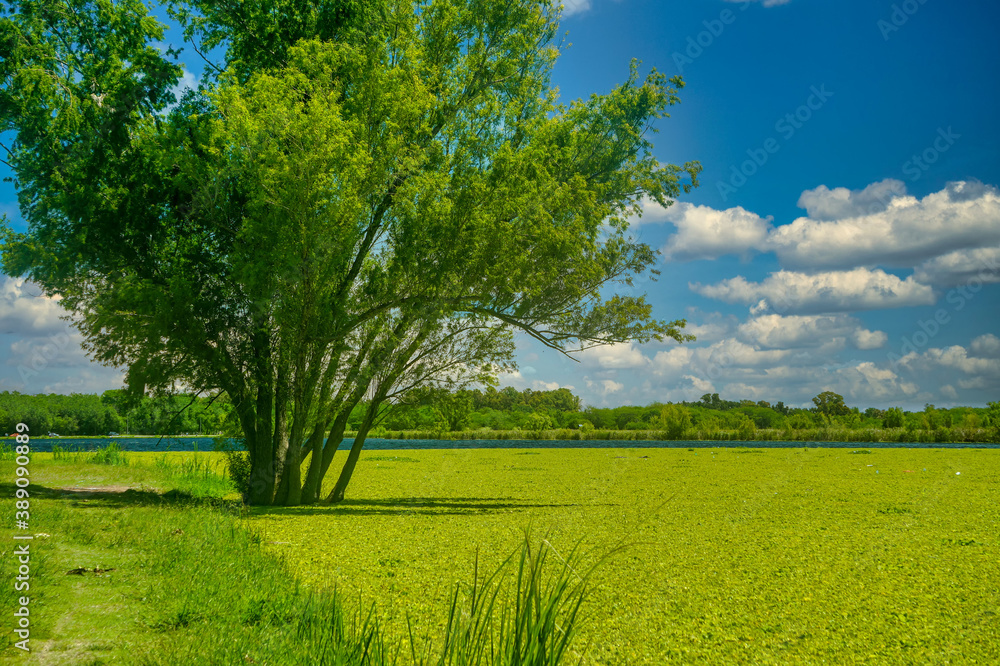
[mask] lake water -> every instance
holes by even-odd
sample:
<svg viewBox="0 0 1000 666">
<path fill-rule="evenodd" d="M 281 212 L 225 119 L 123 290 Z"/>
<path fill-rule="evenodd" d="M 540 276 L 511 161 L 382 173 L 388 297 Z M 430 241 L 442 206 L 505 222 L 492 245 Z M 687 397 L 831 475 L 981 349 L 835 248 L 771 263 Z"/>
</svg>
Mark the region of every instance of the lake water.
<svg viewBox="0 0 1000 666">
<path fill-rule="evenodd" d="M 567 440 L 447 440 L 413 439 L 403 440 L 368 438 L 364 450 L 425 449 L 499 449 L 564 448 L 568 449 L 591 448 L 828 448 L 872 449 L 891 448 L 948 449 L 964 448 L 1000 449 L 1000 444 L 970 443 L 882 443 L 862 442 L 702 441 Z M 67 450 L 92 450 L 116 442 L 125 451 L 213 451 L 214 438 L 208 437 L 165 437 L 161 438 L 127 437 L 84 439 L 67 437 L 55 439 L 31 438 L 31 448 L 35 451 L 51 451 L 54 443 Z M 338 449 L 349 449 L 354 440 L 345 438 Z M 5 441 L 9 447 L 14 445 L 13 437 Z"/>
</svg>

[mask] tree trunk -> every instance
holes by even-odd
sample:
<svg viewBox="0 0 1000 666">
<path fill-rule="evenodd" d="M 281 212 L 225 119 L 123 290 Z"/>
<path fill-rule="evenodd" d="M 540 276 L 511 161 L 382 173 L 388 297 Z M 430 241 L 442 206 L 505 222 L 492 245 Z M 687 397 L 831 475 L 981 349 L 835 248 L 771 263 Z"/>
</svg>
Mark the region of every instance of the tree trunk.
<svg viewBox="0 0 1000 666">
<path fill-rule="evenodd" d="M 260 425 L 257 418 L 256 411 L 244 401 L 237 405 L 238 414 L 244 433 L 246 449 L 248 453 L 251 466 L 246 501 L 251 505 L 267 505 L 271 503 L 274 492 L 275 476 L 275 470 L 272 460 L 272 452 L 269 440 L 269 433 L 260 433 L 258 429 Z"/>
<path fill-rule="evenodd" d="M 319 423 L 315 427 L 313 432 L 307 444 L 311 456 L 305 482 L 301 492 L 301 504 L 315 504 L 318 498 L 320 484 L 322 480 L 321 472 L 322 460 L 323 437 L 325 429 L 325 424 Z"/>
<path fill-rule="evenodd" d="M 335 454 L 343 440 L 344 434 L 350 414 L 351 409 L 345 409 L 337 416 L 331 429 L 325 446 L 323 450 L 319 484 L 316 489 L 316 501 L 319 501 L 319 497 L 322 485 L 322 481 L 325 477 L 334 458 Z"/>
<path fill-rule="evenodd" d="M 367 416 L 360 426 L 349 454 L 336 485 L 327 498 L 327 503 L 337 503 L 343 501 L 346 489 L 349 483 L 364 444 L 366 436 L 371 426 L 373 419 Z"/>
<path fill-rule="evenodd" d="M 302 447 L 291 440 L 282 473 L 280 497 L 274 504 L 282 506 L 297 506 L 301 500 L 301 465 L 300 452 Z"/>
<path fill-rule="evenodd" d="M 276 471 L 271 455 L 270 446 L 261 446 L 259 441 L 252 441 L 248 435 L 246 444 L 250 455 L 251 466 L 247 502 L 251 505 L 259 506 L 271 504 L 274 495 Z M 254 436 L 253 440 L 260 440 Z M 269 438 L 266 433 L 265 439 Z"/>
</svg>

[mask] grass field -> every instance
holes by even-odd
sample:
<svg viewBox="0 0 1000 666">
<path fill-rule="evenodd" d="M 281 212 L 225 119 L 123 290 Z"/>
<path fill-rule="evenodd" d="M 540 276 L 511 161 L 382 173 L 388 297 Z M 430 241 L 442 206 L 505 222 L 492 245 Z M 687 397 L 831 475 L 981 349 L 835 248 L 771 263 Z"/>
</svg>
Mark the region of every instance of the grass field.
<svg viewBox="0 0 1000 666">
<path fill-rule="evenodd" d="M 414 615 L 421 635 L 441 631 L 441 624 L 419 620 L 440 617 L 451 583 L 468 579 L 476 551 L 487 568 L 518 545 L 525 527 L 546 535 L 560 553 L 582 540 L 592 562 L 622 544 L 594 573 L 579 645 L 589 642 L 588 664 L 732 663 L 1000 663 L 1000 451 L 970 449 L 952 450 L 750 449 L 719 449 L 381 451 L 364 454 L 345 504 L 335 507 L 253 510 L 266 546 L 281 554 L 304 581 L 313 586 L 336 586 L 343 594 L 378 601 L 389 630 L 402 632 L 403 616 Z"/>
<path fill-rule="evenodd" d="M 202 500 L 232 492 L 214 473 L 222 468 L 219 454 L 105 454 L 101 465 L 85 454 L 36 454 L 32 460 L 32 530 L 43 533 L 32 550 L 33 654 L 28 660 L 6 645 L 0 664 L 329 663 L 330 626 L 339 615 L 322 591 L 336 588 L 343 603 L 341 651 L 348 656 L 366 630 L 352 630 L 351 618 L 373 601 L 388 645 L 405 640 L 398 664 L 409 664 L 407 617 L 419 645 L 444 633 L 454 583 L 468 587 L 478 554 L 480 576 L 521 545 L 528 527 L 556 565 L 579 543 L 585 556 L 573 566 L 582 573 L 602 559 L 589 580 L 577 650 L 589 645 L 584 664 L 738 663 L 772 664 L 990 664 L 1000 662 L 1000 460 L 995 450 L 858 449 L 587 449 L 378 451 L 363 454 L 346 502 L 338 506 L 252 509 L 249 518 L 206 506 Z M 1 529 L 4 609 L 13 606 L 13 502 L 7 499 Z M 1 461 L 0 486 L 7 498 L 13 494 L 13 461 Z M 116 570 L 105 574 L 65 575 L 73 566 Z M 92 492 L 100 486 L 130 493 Z"/>
</svg>

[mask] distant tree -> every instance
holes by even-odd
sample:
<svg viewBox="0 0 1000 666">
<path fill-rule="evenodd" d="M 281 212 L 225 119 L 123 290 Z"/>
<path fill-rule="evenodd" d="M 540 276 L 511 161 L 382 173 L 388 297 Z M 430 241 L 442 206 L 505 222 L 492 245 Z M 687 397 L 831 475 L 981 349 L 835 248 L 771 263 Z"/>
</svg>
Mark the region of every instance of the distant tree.
<svg viewBox="0 0 1000 666">
<path fill-rule="evenodd" d="M 846 415 L 851 412 L 850 408 L 845 404 L 843 396 L 831 391 L 824 391 L 812 399 L 816 406 L 815 411 L 821 414 L 832 416 Z"/>
<path fill-rule="evenodd" d="M 988 402 L 988 410 L 984 420 L 993 431 L 993 441 L 1000 441 L 1000 401 L 995 402 Z"/>
<path fill-rule="evenodd" d="M 434 405 L 441 414 L 451 431 L 461 430 L 464 426 L 471 411 L 473 402 L 471 395 L 466 391 L 450 392 L 440 389 L 434 393 Z"/>
<path fill-rule="evenodd" d="M 904 412 L 898 407 L 892 407 L 885 411 L 885 415 L 883 421 L 883 427 L 888 428 L 899 428 L 904 426 Z"/>
<path fill-rule="evenodd" d="M 531 413 L 526 422 L 526 426 L 529 430 L 536 431 L 548 430 L 555 426 L 553 418 L 543 413 Z"/>
<path fill-rule="evenodd" d="M 870 407 L 865 410 L 864 414 L 866 418 L 873 419 L 884 419 L 886 412 L 882 410 L 872 407 Z"/>
<path fill-rule="evenodd" d="M 667 438 L 671 440 L 678 440 L 683 438 L 692 425 L 690 412 L 686 407 L 679 405 L 665 405 L 661 407 L 655 425 L 665 431 Z"/>
</svg>

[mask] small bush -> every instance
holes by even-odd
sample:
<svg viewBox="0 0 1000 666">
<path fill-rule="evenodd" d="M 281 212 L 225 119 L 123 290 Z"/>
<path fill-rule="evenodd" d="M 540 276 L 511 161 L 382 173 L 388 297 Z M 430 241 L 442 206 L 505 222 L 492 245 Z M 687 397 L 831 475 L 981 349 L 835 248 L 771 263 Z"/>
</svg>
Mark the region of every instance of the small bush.
<svg viewBox="0 0 1000 666">
<path fill-rule="evenodd" d="M 248 501 L 250 494 L 250 485 L 251 465 L 249 454 L 245 449 L 239 447 L 244 446 L 243 441 L 220 437 L 214 441 L 214 450 L 224 452 L 226 459 L 226 472 L 244 502 Z"/>
<path fill-rule="evenodd" d="M 124 451 L 122 451 L 118 442 L 113 442 L 104 447 L 98 447 L 90 457 L 89 462 L 96 464 L 123 466 L 128 466 L 128 461 Z"/>
</svg>

